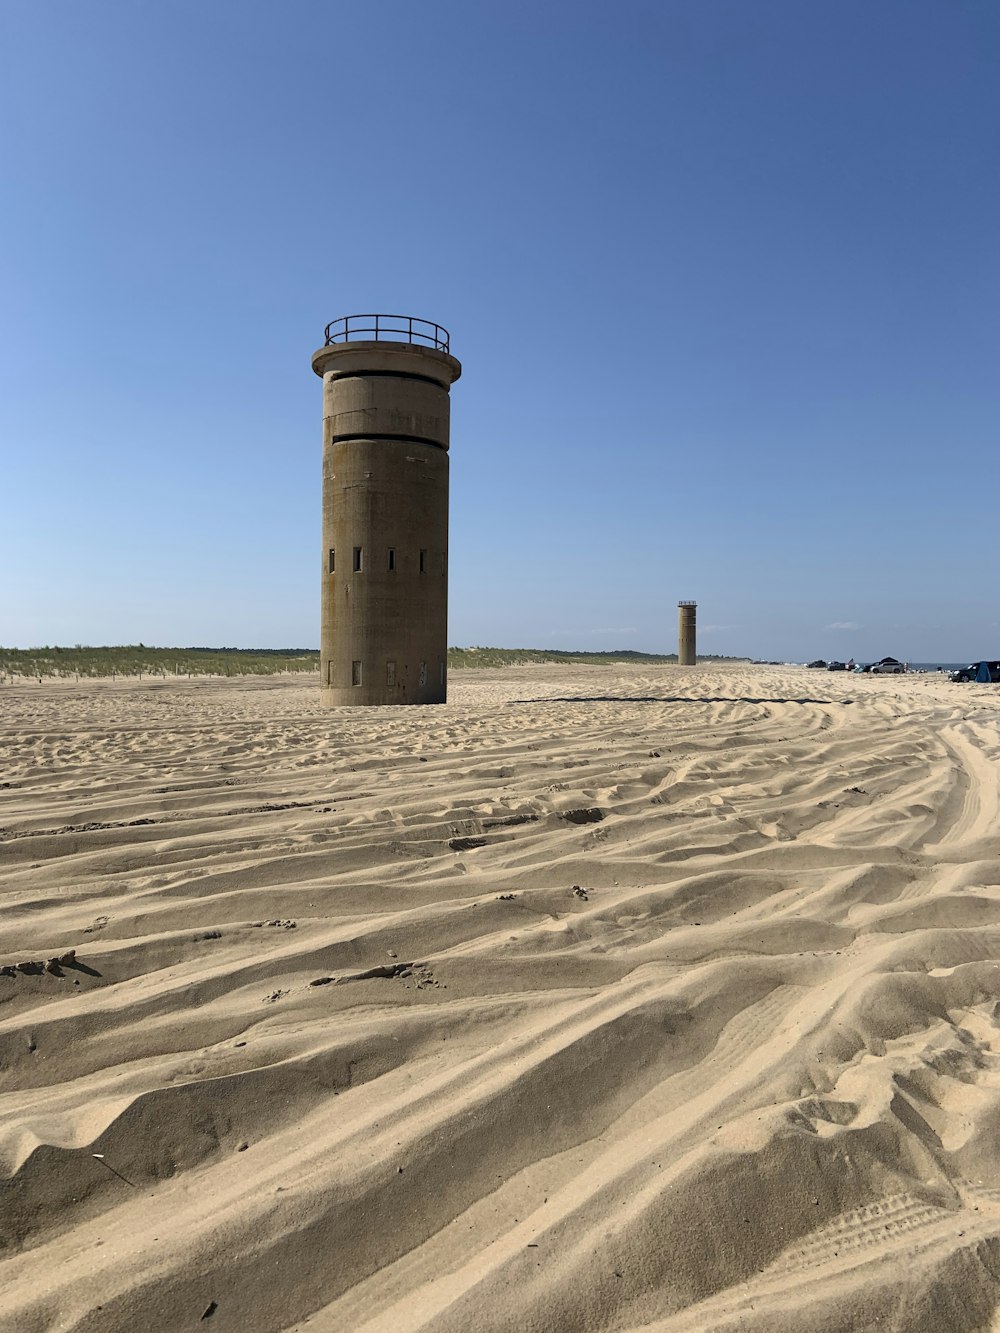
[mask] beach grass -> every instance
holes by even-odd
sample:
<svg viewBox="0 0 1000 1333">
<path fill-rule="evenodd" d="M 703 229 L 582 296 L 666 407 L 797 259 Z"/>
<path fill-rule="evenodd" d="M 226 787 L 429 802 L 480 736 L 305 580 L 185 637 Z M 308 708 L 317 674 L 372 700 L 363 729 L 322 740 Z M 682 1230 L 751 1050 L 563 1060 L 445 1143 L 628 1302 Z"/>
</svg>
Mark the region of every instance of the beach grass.
<svg viewBox="0 0 1000 1333">
<path fill-rule="evenodd" d="M 79 644 L 72 646 L 49 646 L 24 649 L 0 648 L 0 680 L 163 676 L 263 676 L 295 672 L 318 672 L 321 654 L 315 649 L 252 649 L 196 647 L 152 647 L 141 644 L 94 647 Z M 448 650 L 448 668 L 496 668 L 550 663 L 587 665 L 622 664 L 668 664 L 677 660 L 676 654 L 657 654 L 632 650 L 576 651 L 549 649 L 481 647 L 453 647 Z M 719 661 L 744 659 L 706 658 Z"/>
</svg>

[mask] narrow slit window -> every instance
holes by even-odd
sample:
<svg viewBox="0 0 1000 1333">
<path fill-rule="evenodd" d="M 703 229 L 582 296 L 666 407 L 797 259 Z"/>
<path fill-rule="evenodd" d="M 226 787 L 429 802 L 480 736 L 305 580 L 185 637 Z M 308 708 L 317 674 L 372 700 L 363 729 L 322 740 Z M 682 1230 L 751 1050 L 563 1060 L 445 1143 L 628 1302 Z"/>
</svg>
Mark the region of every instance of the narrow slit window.
<svg viewBox="0 0 1000 1333">
<path fill-rule="evenodd" d="M 446 576 L 446 553 L 442 552 L 441 555 L 441 576 L 444 577 Z"/>
<path fill-rule="evenodd" d="M 396 664 L 393 660 L 386 663 L 386 683 L 388 687 L 394 687 L 396 684 Z"/>
<path fill-rule="evenodd" d="M 362 662 L 355 659 L 352 663 L 352 686 L 362 686 Z"/>
<path fill-rule="evenodd" d="M 361 572 L 363 567 L 362 560 L 362 547 L 353 547 L 353 568 L 354 572 Z"/>
<path fill-rule="evenodd" d="M 439 682 L 442 687 L 445 683 L 445 664 L 442 659 L 439 663 Z"/>
<path fill-rule="evenodd" d="M 426 662 L 421 661 L 419 667 L 419 684 L 421 687 L 426 685 L 427 681 L 427 667 Z"/>
<path fill-rule="evenodd" d="M 330 547 L 329 551 L 328 566 L 328 570 L 331 574 L 335 572 L 335 549 Z"/>
<path fill-rule="evenodd" d="M 427 555 L 428 553 L 426 549 L 420 549 L 419 554 L 419 573 L 423 575 L 426 571 L 427 563 Z"/>
<path fill-rule="evenodd" d="M 396 548 L 388 548 L 388 572 L 396 572 Z"/>
</svg>

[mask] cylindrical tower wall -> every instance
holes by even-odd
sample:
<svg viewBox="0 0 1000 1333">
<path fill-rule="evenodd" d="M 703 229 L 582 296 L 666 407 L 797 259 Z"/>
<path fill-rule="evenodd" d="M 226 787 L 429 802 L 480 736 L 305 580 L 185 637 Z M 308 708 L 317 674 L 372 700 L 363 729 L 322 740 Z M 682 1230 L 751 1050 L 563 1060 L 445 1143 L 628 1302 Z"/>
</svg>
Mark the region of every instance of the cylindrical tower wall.
<svg viewBox="0 0 1000 1333">
<path fill-rule="evenodd" d="M 684 666 L 694 666 L 697 660 L 696 645 L 696 616 L 697 604 L 693 601 L 679 601 L 678 606 L 678 664 Z"/>
<path fill-rule="evenodd" d="M 408 343 L 351 342 L 327 346 L 315 354 L 312 367 L 324 380 L 323 507 L 321 682 L 323 702 L 332 705 L 377 705 L 445 702 L 447 685 L 447 617 L 449 386 L 462 373 L 459 363 L 445 352 Z"/>
</svg>

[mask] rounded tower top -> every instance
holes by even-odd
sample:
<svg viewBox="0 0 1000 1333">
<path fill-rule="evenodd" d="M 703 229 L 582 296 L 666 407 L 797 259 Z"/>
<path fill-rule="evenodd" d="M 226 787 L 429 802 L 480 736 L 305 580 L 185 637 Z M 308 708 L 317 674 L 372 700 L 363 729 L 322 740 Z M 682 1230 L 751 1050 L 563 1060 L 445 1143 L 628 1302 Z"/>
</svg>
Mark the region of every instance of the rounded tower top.
<svg viewBox="0 0 1000 1333">
<path fill-rule="evenodd" d="M 332 371 L 336 377 L 382 371 L 414 374 L 434 379 L 446 388 L 461 376 L 461 363 L 450 354 L 450 336 L 447 329 L 435 322 L 407 315 L 365 314 L 340 317 L 326 325 L 324 346 L 313 355 L 312 368 L 321 377 Z"/>
</svg>

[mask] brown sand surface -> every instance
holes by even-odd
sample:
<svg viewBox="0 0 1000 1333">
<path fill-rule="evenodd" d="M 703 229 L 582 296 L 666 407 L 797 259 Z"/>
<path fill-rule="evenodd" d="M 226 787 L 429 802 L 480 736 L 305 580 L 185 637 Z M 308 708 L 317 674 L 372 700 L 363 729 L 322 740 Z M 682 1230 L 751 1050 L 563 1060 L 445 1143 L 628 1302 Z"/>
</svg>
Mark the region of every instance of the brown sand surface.
<svg viewBox="0 0 1000 1333">
<path fill-rule="evenodd" d="M 996 1329 L 1000 1290 L 1000 690 L 925 677 L 869 678 L 777 667 L 538 668 L 454 674 L 446 707 L 324 711 L 303 679 L 15 685 L 0 692 L 0 965 L 29 967 L 0 977 L 0 1328 L 17 1330 L 470 1331 L 749 1330 L 753 1333 Z"/>
</svg>

